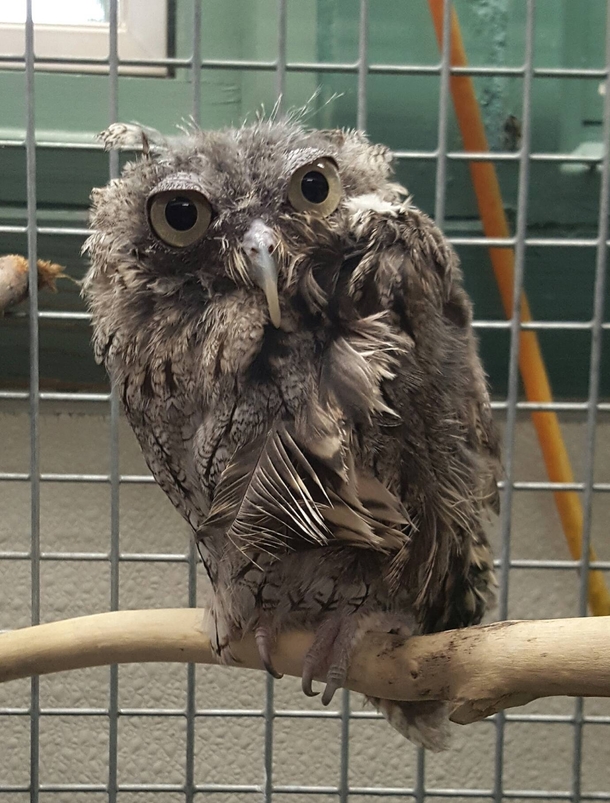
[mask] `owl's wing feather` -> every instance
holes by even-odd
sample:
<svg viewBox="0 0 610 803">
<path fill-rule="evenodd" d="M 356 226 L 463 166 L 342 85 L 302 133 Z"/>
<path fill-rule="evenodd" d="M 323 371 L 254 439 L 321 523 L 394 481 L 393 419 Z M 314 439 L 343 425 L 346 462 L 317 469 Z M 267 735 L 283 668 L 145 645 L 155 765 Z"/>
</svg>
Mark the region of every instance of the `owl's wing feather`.
<svg viewBox="0 0 610 803">
<path fill-rule="evenodd" d="M 357 546 L 386 551 L 404 541 L 401 527 L 406 523 L 399 500 L 391 494 L 376 479 L 355 476 L 344 462 L 336 447 L 328 440 L 322 444 L 310 431 L 308 439 L 298 434 L 295 425 L 278 420 L 265 434 L 237 450 L 221 476 L 208 517 L 198 532 L 198 539 L 203 540 L 221 531 L 242 551 L 265 550 L 273 553 L 286 547 L 296 549 L 330 544 L 334 539 Z M 373 511 L 364 506 L 363 499 L 370 502 Z"/>
<path fill-rule="evenodd" d="M 204 539 L 206 531 L 221 530 L 241 545 L 249 541 L 266 542 L 270 546 L 279 539 L 278 529 L 286 529 L 286 534 L 298 536 L 314 544 L 327 544 L 329 533 L 319 512 L 318 505 L 329 502 L 323 486 L 309 462 L 283 424 L 275 424 L 268 432 L 237 450 L 221 477 L 215 492 L 211 511 L 198 535 Z"/>
</svg>

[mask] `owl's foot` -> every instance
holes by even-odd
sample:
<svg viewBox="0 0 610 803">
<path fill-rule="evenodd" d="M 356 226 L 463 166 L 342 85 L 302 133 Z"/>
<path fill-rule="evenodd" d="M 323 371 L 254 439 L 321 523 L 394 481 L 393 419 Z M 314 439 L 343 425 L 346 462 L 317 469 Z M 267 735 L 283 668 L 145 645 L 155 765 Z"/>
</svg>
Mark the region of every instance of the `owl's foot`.
<svg viewBox="0 0 610 803">
<path fill-rule="evenodd" d="M 312 690 L 312 681 L 317 676 L 326 676 L 326 685 L 321 700 L 324 705 L 329 705 L 336 691 L 345 684 L 353 650 L 363 634 L 369 629 L 362 617 L 336 614 L 324 620 L 317 629 L 314 641 L 305 657 L 302 675 L 302 690 L 308 696 L 314 696 L 318 693 Z"/>
</svg>

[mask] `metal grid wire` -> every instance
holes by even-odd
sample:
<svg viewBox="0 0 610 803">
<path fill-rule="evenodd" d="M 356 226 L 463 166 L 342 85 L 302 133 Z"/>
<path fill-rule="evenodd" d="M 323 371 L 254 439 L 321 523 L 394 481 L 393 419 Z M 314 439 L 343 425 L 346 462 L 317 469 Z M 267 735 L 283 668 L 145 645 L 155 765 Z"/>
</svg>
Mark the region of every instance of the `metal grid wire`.
<svg viewBox="0 0 610 803">
<path fill-rule="evenodd" d="M 435 219 L 441 227 L 444 223 L 448 161 L 486 161 L 489 153 L 453 152 L 447 149 L 451 75 L 518 77 L 522 79 L 522 145 L 517 153 L 493 153 L 493 161 L 517 161 L 519 166 L 517 218 L 514 237 L 498 238 L 475 236 L 451 238 L 456 247 L 468 246 L 513 248 L 515 253 L 514 314 L 510 321 L 476 320 L 477 329 L 507 329 L 511 333 L 507 399 L 493 402 L 495 409 L 505 412 L 503 507 L 501 518 L 501 550 L 496 561 L 500 578 L 499 618 L 507 618 L 510 569 L 580 570 L 579 614 L 587 615 L 587 570 L 592 567 L 610 571 L 610 561 L 588 561 L 593 493 L 610 491 L 610 482 L 594 482 L 595 443 L 598 412 L 610 412 L 610 403 L 600 401 L 600 366 L 603 330 L 610 328 L 603 320 L 607 253 L 610 176 L 610 91 L 605 93 L 602 140 L 605 145 L 602 157 L 561 153 L 531 152 L 532 82 L 536 77 L 606 79 L 610 76 L 610 0 L 608 0 L 605 69 L 534 68 L 534 0 L 526 0 L 525 62 L 519 67 L 484 66 L 451 68 L 449 57 L 451 0 L 445 0 L 442 57 L 436 65 L 370 63 L 367 54 L 369 0 L 360 0 L 358 61 L 352 63 L 288 62 L 287 57 L 287 0 L 278 0 L 277 57 L 276 61 L 205 60 L 201 51 L 202 9 L 199 0 L 194 3 L 192 58 L 120 60 L 118 53 L 118 0 L 109 1 L 109 59 L 44 58 L 45 64 L 107 65 L 109 88 L 108 123 L 118 119 L 119 64 L 141 67 L 189 67 L 192 72 L 192 107 L 189 111 L 197 123 L 201 122 L 201 69 L 275 72 L 278 99 L 284 94 L 287 73 L 345 73 L 357 75 L 357 126 L 367 128 L 367 80 L 370 75 L 437 75 L 440 87 L 437 148 L 427 151 L 396 150 L 396 159 L 436 161 Z M 336 795 L 343 802 L 351 795 L 412 797 L 418 802 L 427 797 L 514 799 L 610 800 L 610 791 L 582 792 L 581 787 L 583 724 L 610 725 L 610 716 L 585 716 L 582 699 L 576 702 L 573 715 L 505 713 L 492 718 L 496 733 L 494 782 L 491 789 L 432 788 L 426 784 L 424 751 L 419 751 L 413 788 L 349 785 L 350 722 L 356 719 L 377 719 L 377 714 L 351 711 L 349 693 L 343 691 L 340 711 L 279 710 L 274 705 L 274 679 L 267 677 L 265 702 L 261 709 L 202 709 L 196 707 L 195 666 L 188 666 L 186 704 L 184 708 L 119 708 L 119 667 L 110 667 L 109 706 L 84 708 L 41 708 L 38 678 L 32 678 L 29 708 L 0 708 L 0 714 L 30 718 L 30 784 L 21 786 L 0 786 L 0 794 L 29 791 L 31 802 L 37 803 L 40 793 L 105 792 L 112 803 L 120 792 L 183 793 L 187 803 L 198 793 L 249 793 L 270 802 L 275 794 Z M 46 148 L 98 149 L 100 145 L 36 141 L 34 76 L 36 63 L 31 0 L 27 0 L 24 65 L 26 81 L 27 123 L 25 140 L 4 140 L 0 146 L 25 149 L 27 169 L 27 226 L 2 225 L 0 233 L 27 235 L 30 282 L 29 328 L 30 338 L 30 392 L 1 391 L 0 400 L 30 400 L 30 467 L 28 472 L 0 472 L 0 481 L 31 484 L 31 545 L 29 551 L 0 551 L 2 561 L 28 561 L 31 567 L 31 624 L 39 623 L 41 606 L 40 579 L 42 561 L 98 561 L 110 565 L 110 609 L 119 609 L 119 568 L 122 562 L 188 563 L 188 602 L 196 605 L 196 564 L 192 549 L 189 555 L 122 552 L 119 543 L 119 491 L 122 484 L 154 482 L 151 476 L 119 473 L 119 407 L 117 393 L 41 392 L 39 378 L 39 320 L 86 320 L 86 312 L 39 311 L 36 269 L 38 235 L 87 236 L 86 229 L 37 225 L 36 152 Z M 519 321 L 519 300 L 522 289 L 527 246 L 596 249 L 593 313 L 591 321 Z M 575 162 L 601 166 L 598 233 L 596 237 L 527 237 L 527 202 L 532 162 Z M 519 401 L 519 330 L 586 330 L 592 333 L 588 400 L 545 403 Z M 39 420 L 40 401 L 105 403 L 109 406 L 111 459 L 108 473 L 40 473 Z M 515 433 L 518 410 L 585 411 L 586 446 L 582 481 L 567 483 L 544 481 L 514 481 Z M 561 491 L 581 491 L 584 516 L 582 560 L 511 559 L 511 503 L 514 491 Z M 40 541 L 40 483 L 104 483 L 110 486 L 110 550 L 97 552 L 42 552 Z M 107 716 L 109 731 L 107 784 L 42 784 L 39 777 L 41 716 Z M 566 790 L 506 789 L 503 780 L 505 722 L 572 723 L 574 740 L 572 787 Z M 196 719 L 204 717 L 260 718 L 264 721 L 263 784 L 196 784 L 194 767 Z M 186 718 L 186 755 L 184 784 L 120 784 L 118 774 L 118 729 L 121 716 L 156 716 Z M 341 719 L 340 778 L 335 786 L 286 785 L 274 783 L 273 764 L 274 723 L 279 718 Z M 118 153 L 109 154 L 109 178 L 118 176 Z M 15 56 L 2 56 L 0 62 L 16 62 Z"/>
</svg>

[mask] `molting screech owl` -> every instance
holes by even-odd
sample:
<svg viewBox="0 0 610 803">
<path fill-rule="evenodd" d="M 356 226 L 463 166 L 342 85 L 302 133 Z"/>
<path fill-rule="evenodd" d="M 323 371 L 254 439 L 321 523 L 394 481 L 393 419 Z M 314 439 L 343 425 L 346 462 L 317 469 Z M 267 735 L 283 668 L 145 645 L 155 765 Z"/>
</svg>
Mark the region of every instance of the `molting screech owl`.
<svg viewBox="0 0 610 803">
<path fill-rule="evenodd" d="M 492 563 L 482 523 L 486 508 L 497 505 L 498 448 L 485 381 L 471 327 L 471 305 L 464 291 L 456 255 L 439 230 L 391 179 L 390 152 L 356 131 L 310 131 L 289 119 L 218 131 L 195 131 L 171 140 L 135 126 L 113 125 L 103 136 L 107 148 L 139 141 L 144 156 L 125 167 L 121 178 L 93 192 L 92 228 L 87 247 L 93 261 L 84 288 L 93 318 L 95 355 L 107 366 L 154 477 L 192 527 L 213 591 L 210 621 L 212 645 L 222 660 L 231 661 L 230 642 L 253 631 L 264 665 L 274 673 L 271 657 L 276 634 L 286 628 L 310 628 L 316 635 L 303 669 L 303 690 L 310 695 L 314 676 L 326 676 L 325 704 L 345 679 L 353 648 L 368 629 L 416 634 L 479 623 L 493 589 Z M 436 750 L 445 745 L 446 715 L 442 703 L 401 703 L 375 699 L 373 703 L 407 738 Z"/>
</svg>

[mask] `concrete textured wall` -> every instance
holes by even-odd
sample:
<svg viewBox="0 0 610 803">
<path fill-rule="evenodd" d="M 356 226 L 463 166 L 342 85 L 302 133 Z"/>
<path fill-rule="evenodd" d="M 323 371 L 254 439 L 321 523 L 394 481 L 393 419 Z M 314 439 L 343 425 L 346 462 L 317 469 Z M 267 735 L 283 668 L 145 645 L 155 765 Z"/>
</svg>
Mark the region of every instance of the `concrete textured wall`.
<svg viewBox="0 0 610 803">
<path fill-rule="evenodd" d="M 109 546 L 109 487 L 105 484 L 43 483 L 41 491 L 41 543 L 44 551 L 105 552 Z M 105 716 L 88 716 L 42 716 L 40 728 L 40 783 L 106 783 L 109 727 Z M 571 789 L 573 752 L 572 726 L 568 723 L 507 723 L 504 780 L 505 789 L 567 791 Z M 196 719 L 195 777 L 198 783 L 260 784 L 263 779 L 263 719 L 220 717 Z M 119 779 L 121 783 L 180 783 L 184 780 L 185 724 L 183 717 L 123 716 L 119 724 Z M 337 785 L 340 761 L 340 720 L 276 718 L 274 737 L 274 780 L 276 784 Z M 40 423 L 42 471 L 105 473 L 109 463 L 109 421 L 102 407 L 97 414 L 81 414 L 82 406 L 67 412 L 44 402 Z M 187 553 L 188 530 L 156 485 L 122 485 L 120 497 L 121 547 L 123 552 Z M 350 723 L 350 783 L 355 786 L 413 786 L 415 776 L 415 750 L 382 721 L 358 718 Z M 47 621 L 109 609 L 109 572 L 107 562 L 47 560 L 41 565 L 42 619 Z M 486 722 L 455 729 L 452 751 L 426 759 L 426 784 L 431 787 L 491 790 L 494 778 L 494 725 Z M 510 580 L 510 618 L 558 617 L 576 614 L 579 579 L 573 571 L 512 569 Z M 569 558 L 551 494 L 527 491 L 514 493 L 512 552 L 513 558 Z M 185 564 L 121 563 L 120 574 L 120 603 L 123 608 L 183 606 L 187 604 L 187 570 Z M 182 708 L 186 699 L 186 669 L 181 665 L 122 666 L 119 671 L 119 703 L 122 708 Z M 197 670 L 197 707 L 262 709 L 265 681 L 262 673 L 200 666 Z M 94 668 L 40 679 L 42 707 L 102 708 L 108 705 L 108 668 Z M 29 718 L 21 715 L 0 715 L 0 786 L 29 783 Z M 30 615 L 30 577 L 28 561 L 0 560 L 0 630 L 28 625 Z M 29 549 L 29 487 L 26 483 L 0 482 L 0 551 Z M 28 471 L 29 446 L 28 417 L 23 407 L 6 405 L 0 409 L 0 471 Z M 610 790 L 610 725 L 589 723 L 584 728 L 583 792 Z M 533 428 L 525 417 L 518 423 L 516 480 L 546 479 Z M 287 678 L 275 684 L 275 709 L 319 710 L 320 704 L 301 695 L 297 680 Z M 600 559 L 610 559 L 608 528 L 610 495 L 600 493 L 594 498 L 594 540 Z M 145 467 L 132 434 L 123 420 L 120 433 L 121 473 L 144 473 Z M 610 425 L 602 422 L 598 428 L 596 481 L 610 481 Z M 0 708 L 24 708 L 28 705 L 29 681 L 17 681 L 0 686 Z M 578 478 L 583 455 L 584 424 L 571 418 L 563 426 Z M 572 714 L 573 701 L 556 699 L 533 703 L 519 713 Z M 102 803 L 106 794 L 44 794 L 40 801 Z M 180 792 L 151 795 L 121 793 L 121 803 L 182 801 Z M 585 713 L 610 715 L 610 701 L 587 700 Z M 28 794 L 0 792 L 1 803 L 25 803 Z M 210 801 L 255 800 L 260 796 L 211 794 Z M 302 801 L 305 795 L 276 794 L 277 803 Z M 359 696 L 352 695 L 352 710 L 362 710 Z M 325 803 L 335 796 L 316 795 L 315 800 Z"/>
</svg>

